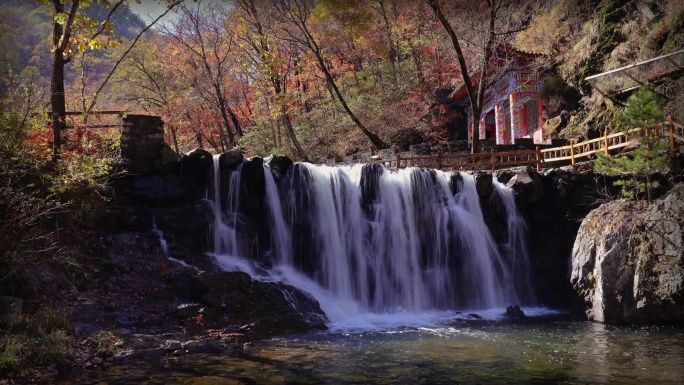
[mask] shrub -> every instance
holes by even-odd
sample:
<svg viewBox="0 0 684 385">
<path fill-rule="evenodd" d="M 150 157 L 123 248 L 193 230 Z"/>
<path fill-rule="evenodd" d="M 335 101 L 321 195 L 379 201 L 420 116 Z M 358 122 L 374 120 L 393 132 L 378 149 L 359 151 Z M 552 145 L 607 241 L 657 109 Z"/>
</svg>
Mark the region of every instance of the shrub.
<svg viewBox="0 0 684 385">
<path fill-rule="evenodd" d="M 55 231 L 49 228 L 50 218 L 61 208 L 60 204 L 51 199 L 41 199 L 30 195 L 21 190 L 16 190 L 10 186 L 6 185 L 0 187 L 0 293 L 16 294 L 20 292 L 20 283 L 25 274 L 30 268 L 43 261 L 56 258 L 61 250 L 56 241 Z"/>
</svg>

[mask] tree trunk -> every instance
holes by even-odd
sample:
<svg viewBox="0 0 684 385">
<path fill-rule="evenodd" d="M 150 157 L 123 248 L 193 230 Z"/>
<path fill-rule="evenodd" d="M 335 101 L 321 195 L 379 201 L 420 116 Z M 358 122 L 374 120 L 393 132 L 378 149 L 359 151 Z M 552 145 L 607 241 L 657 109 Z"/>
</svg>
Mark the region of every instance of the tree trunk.
<svg viewBox="0 0 684 385">
<path fill-rule="evenodd" d="M 338 88 L 334 79 L 326 67 L 322 57 L 319 52 L 314 52 L 318 61 L 318 65 L 325 77 L 328 83 L 347 114 L 361 131 L 367 136 L 373 145 L 378 149 L 385 149 L 390 146 L 382 140 L 377 135 L 366 128 L 353 112 L 347 104 L 346 101 Z"/>
<path fill-rule="evenodd" d="M 299 155 L 302 159 L 302 160 L 306 162 L 311 162 L 303 149 L 295 134 L 291 121 L 290 117 L 285 107 L 282 104 L 280 107 L 282 118 L 283 123 L 286 128 L 288 134 Z"/>
<path fill-rule="evenodd" d="M 61 145 L 61 132 L 64 130 L 66 121 L 66 110 L 64 90 L 64 69 L 66 62 L 60 50 L 55 50 L 53 57 L 51 88 L 51 103 L 52 115 L 51 115 L 53 131 L 53 161 L 57 161 L 60 157 Z"/>
<path fill-rule="evenodd" d="M 480 147 L 480 140 L 479 135 L 480 129 L 479 129 L 481 113 L 481 109 L 479 108 L 472 107 L 471 110 L 473 116 L 472 129 L 472 139 L 471 154 L 475 154 L 479 153 Z"/>
</svg>

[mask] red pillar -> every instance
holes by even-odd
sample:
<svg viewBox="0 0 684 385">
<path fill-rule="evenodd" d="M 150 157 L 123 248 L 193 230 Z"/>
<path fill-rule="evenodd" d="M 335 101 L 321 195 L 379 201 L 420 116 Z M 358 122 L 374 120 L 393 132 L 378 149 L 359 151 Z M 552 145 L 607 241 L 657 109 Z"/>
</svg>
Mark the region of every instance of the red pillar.
<svg viewBox="0 0 684 385">
<path fill-rule="evenodd" d="M 527 109 L 526 104 L 527 103 L 523 104 L 521 109 L 522 129 L 522 133 L 523 137 L 527 136 L 528 135 L 527 116 Z"/>
<path fill-rule="evenodd" d="M 544 114 L 543 116 L 544 107 L 540 96 L 537 100 L 538 104 L 538 113 L 539 129 L 538 127 L 539 135 L 539 142 L 542 142 L 544 139 L 544 134 L 543 127 L 545 123 Z M 535 134 L 535 140 L 536 138 L 537 134 L 536 136 Z M 535 142 L 537 142 L 537 141 L 536 139 Z"/>
<path fill-rule="evenodd" d="M 504 119 L 505 119 L 503 112 L 503 107 L 501 102 L 497 102 L 495 105 L 495 114 L 496 136 L 496 144 L 507 144 L 508 140 L 508 136 L 506 130 Z"/>
</svg>

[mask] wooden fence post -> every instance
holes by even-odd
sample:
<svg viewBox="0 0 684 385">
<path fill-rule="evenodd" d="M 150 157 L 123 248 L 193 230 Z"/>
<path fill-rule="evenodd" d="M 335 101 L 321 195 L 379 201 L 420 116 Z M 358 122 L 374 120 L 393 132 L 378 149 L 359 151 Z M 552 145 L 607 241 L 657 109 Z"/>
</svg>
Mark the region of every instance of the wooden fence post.
<svg viewBox="0 0 684 385">
<path fill-rule="evenodd" d="M 496 168 L 496 161 L 495 150 L 493 147 L 491 150 L 491 167 L 492 173 L 494 173 Z M 474 162 L 474 159 L 473 160 Z"/>
<path fill-rule="evenodd" d="M 396 163 L 397 161 L 396 167 L 398 168 L 402 167 L 400 166 L 401 158 L 401 157 L 399 153 L 397 153 L 396 156 Z"/>
<path fill-rule="evenodd" d="M 572 139 L 570 142 L 571 164 L 573 167 L 575 164 L 575 155 L 574 146 L 574 142 Z"/>
<path fill-rule="evenodd" d="M 536 146 L 536 163 L 537 171 L 540 172 L 541 170 L 541 155 L 540 146 Z"/>
<path fill-rule="evenodd" d="M 609 155 L 609 150 L 608 133 L 607 129 L 606 127 L 604 134 L 604 138 L 605 154 L 608 155 Z"/>
<path fill-rule="evenodd" d="M 672 115 L 671 116 L 670 114 L 668 123 L 669 129 L 669 135 L 671 151 L 671 157 L 675 158 L 677 151 L 677 145 L 675 141 L 674 134 L 674 127 Z"/>
<path fill-rule="evenodd" d="M 442 157 L 441 150 L 439 150 L 437 154 L 437 169 L 441 170 L 442 168 Z"/>
</svg>

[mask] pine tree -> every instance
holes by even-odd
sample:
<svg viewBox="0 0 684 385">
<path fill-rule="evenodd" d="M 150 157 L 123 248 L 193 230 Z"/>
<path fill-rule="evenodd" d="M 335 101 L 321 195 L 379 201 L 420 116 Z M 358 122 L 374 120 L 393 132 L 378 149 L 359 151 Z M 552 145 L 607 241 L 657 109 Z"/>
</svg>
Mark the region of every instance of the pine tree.
<svg viewBox="0 0 684 385">
<path fill-rule="evenodd" d="M 629 98 L 622 115 L 618 118 L 620 130 L 625 131 L 629 138 L 640 142 L 640 146 L 625 156 L 614 158 L 604 154 L 597 154 L 598 158 L 594 166 L 595 171 L 609 175 L 620 175 L 625 177 L 614 182 L 615 186 L 621 187 L 623 195 L 637 200 L 640 193 L 646 192 L 649 203 L 653 198 L 653 189 L 658 187 L 658 183 L 652 179 L 654 174 L 667 171 L 667 161 L 666 157 L 667 143 L 662 140 L 662 131 L 656 128 L 665 119 L 659 100 L 650 85 L 645 85 L 636 90 Z"/>
</svg>

